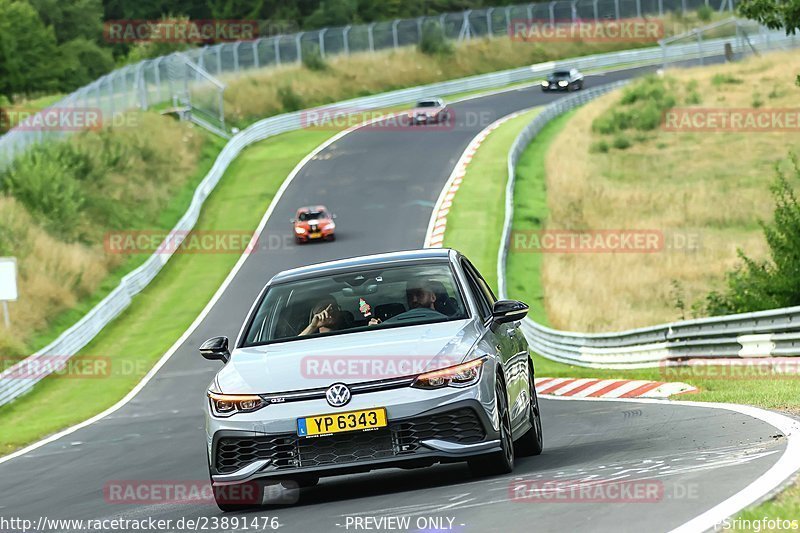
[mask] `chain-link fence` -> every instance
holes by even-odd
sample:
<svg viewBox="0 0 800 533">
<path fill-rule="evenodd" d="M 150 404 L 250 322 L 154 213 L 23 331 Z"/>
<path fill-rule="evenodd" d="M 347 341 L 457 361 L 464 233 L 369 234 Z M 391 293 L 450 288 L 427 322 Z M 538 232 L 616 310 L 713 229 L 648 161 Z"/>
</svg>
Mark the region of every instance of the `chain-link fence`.
<svg viewBox="0 0 800 533">
<path fill-rule="evenodd" d="M 49 108 L 50 112 L 87 108 L 101 115 L 104 123 L 111 123 L 116 115 L 130 109 L 146 109 L 166 103 L 184 108 L 185 116 L 218 133 L 225 133 L 222 104 L 223 84 L 214 77 L 236 75 L 240 71 L 299 62 L 309 48 L 324 57 L 416 45 L 421 40 L 426 27 L 433 24 L 450 40 L 508 36 L 513 21 L 534 21 L 551 24 L 562 21 L 598 21 L 687 12 L 706 6 L 721 11 L 733 9 L 733 0 L 559 0 L 442 14 L 435 16 L 332 28 L 266 37 L 248 41 L 229 42 L 190 50 L 140 62 L 115 71 L 74 92 Z M 61 137 L 69 132 L 56 128 L 30 126 L 14 128 L 0 138 L 0 169 L 29 146 L 43 140 Z"/>
<path fill-rule="evenodd" d="M 696 61 L 690 62 L 695 64 L 702 65 L 707 61 L 706 57 L 709 51 L 708 46 L 719 46 L 719 39 L 723 39 L 723 49 L 716 51 L 728 61 L 738 60 L 746 56 L 777 48 L 793 48 L 800 42 L 800 38 L 790 34 L 789 38 L 782 37 L 776 40 L 773 32 L 753 21 L 744 19 L 732 18 L 714 23 L 677 35 L 659 41 L 662 54 L 662 64 L 664 68 L 675 62 L 679 62 L 685 66 L 687 61 L 686 46 L 696 46 Z"/>
</svg>

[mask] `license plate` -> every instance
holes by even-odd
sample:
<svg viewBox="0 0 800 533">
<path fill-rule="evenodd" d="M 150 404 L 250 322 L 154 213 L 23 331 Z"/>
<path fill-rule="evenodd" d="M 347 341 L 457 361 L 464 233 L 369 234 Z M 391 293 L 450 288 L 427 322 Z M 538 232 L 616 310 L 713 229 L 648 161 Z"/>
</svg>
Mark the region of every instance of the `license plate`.
<svg viewBox="0 0 800 533">
<path fill-rule="evenodd" d="M 321 237 L 321 232 L 312 232 L 314 233 L 310 233 L 310 237 L 313 238 L 317 238 Z"/>
<path fill-rule="evenodd" d="M 365 410 L 305 417 L 297 420 L 298 435 L 304 437 L 352 431 L 360 431 L 383 427 L 387 426 L 386 408 L 378 408 Z"/>
</svg>

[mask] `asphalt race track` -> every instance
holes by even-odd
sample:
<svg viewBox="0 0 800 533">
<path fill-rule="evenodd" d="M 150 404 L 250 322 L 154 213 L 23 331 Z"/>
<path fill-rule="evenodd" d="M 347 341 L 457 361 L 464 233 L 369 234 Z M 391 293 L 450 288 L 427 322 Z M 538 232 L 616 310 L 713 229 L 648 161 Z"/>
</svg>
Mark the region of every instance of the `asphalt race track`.
<svg viewBox="0 0 800 533">
<path fill-rule="evenodd" d="M 223 516 L 213 503 L 126 505 L 105 502 L 103 489 L 110 481 L 129 480 L 208 481 L 202 413 L 206 388 L 219 365 L 201 359 L 196 347 L 215 334 L 234 338 L 256 294 L 273 274 L 288 268 L 326 260 L 377 252 L 421 247 L 433 205 L 460 154 L 475 135 L 492 121 L 513 111 L 547 103 L 561 96 L 543 93 L 536 87 L 469 100 L 453 105 L 456 117 L 453 129 L 364 127 L 340 139 L 309 161 L 287 189 L 266 226 L 265 234 L 285 237 L 291 232 L 289 221 L 298 205 L 324 203 L 337 214 L 337 242 L 305 245 L 274 246 L 250 255 L 221 298 L 195 331 L 135 399 L 109 417 L 0 466 L 0 516 L 32 518 L 136 518 L 173 519 Z M 375 523 L 372 518 L 410 516 L 408 530 L 493 531 L 666 531 L 679 526 L 747 486 L 776 462 L 787 445 L 772 426 L 747 416 L 721 410 L 656 403 L 640 403 L 542 400 L 545 452 L 541 457 L 519 459 L 514 475 L 483 479 L 471 478 L 466 465 L 456 464 L 409 471 L 391 470 L 321 480 L 319 486 L 301 491 L 297 504 L 229 516 L 277 516 L 283 532 L 390 530 L 397 523 Z M 607 502 L 557 498 L 557 493 L 515 502 L 514 483 L 520 480 L 573 482 L 579 479 L 619 479 L 659 488 L 654 498 Z M 587 78 L 587 88 L 641 73 L 638 69 Z"/>
</svg>

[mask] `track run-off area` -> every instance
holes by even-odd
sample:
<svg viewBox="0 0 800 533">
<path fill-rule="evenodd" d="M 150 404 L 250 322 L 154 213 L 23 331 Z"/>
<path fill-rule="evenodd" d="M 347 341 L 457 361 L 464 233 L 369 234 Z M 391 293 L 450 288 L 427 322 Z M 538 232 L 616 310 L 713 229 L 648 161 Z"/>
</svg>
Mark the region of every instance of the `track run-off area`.
<svg viewBox="0 0 800 533">
<path fill-rule="evenodd" d="M 336 136 L 297 166 L 262 221 L 261 236 L 287 235 L 297 206 L 323 203 L 338 215 L 336 242 L 282 247 L 243 256 L 209 306 L 136 391 L 105 416 L 0 461 L 0 516 L 24 518 L 39 526 L 41 519 L 163 520 L 169 530 L 203 529 L 241 531 L 249 529 L 292 531 L 576 531 L 702 530 L 764 495 L 781 482 L 797 445 L 764 418 L 787 419 L 755 408 L 715 406 L 657 400 L 541 399 L 545 452 L 539 457 L 519 458 L 513 475 L 474 479 L 465 464 L 440 465 L 416 470 L 391 470 L 322 479 L 318 486 L 300 491 L 294 503 L 225 515 L 212 502 L 119 504 L 108 499 L 108 485 L 120 482 L 206 483 L 208 479 L 203 421 L 206 388 L 220 366 L 202 359 L 196 349 L 206 339 L 220 334 L 235 338 L 249 308 L 263 285 L 279 271 L 312 263 L 366 254 L 423 247 L 433 207 L 463 150 L 484 127 L 509 113 L 551 102 L 561 95 L 544 93 L 535 85 L 468 99 L 451 105 L 455 118 L 451 128 L 382 128 L 379 123 Z M 622 481 L 633 493 L 608 500 L 570 489 L 575 483 Z M 639 75 L 652 68 L 640 68 L 587 77 L 587 88 Z"/>
</svg>

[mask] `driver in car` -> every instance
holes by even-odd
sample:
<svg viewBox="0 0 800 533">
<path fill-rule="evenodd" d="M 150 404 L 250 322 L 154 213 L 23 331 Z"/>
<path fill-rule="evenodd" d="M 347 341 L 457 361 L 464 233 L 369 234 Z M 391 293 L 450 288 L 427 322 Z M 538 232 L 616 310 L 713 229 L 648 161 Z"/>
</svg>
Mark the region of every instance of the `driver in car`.
<svg viewBox="0 0 800 533">
<path fill-rule="evenodd" d="M 384 323 L 397 322 L 405 320 L 418 319 L 422 320 L 442 318 L 446 316 L 436 310 L 434 305 L 437 299 L 431 283 L 424 280 L 410 281 L 407 287 L 406 293 L 409 309 L 384 321 Z"/>
</svg>

